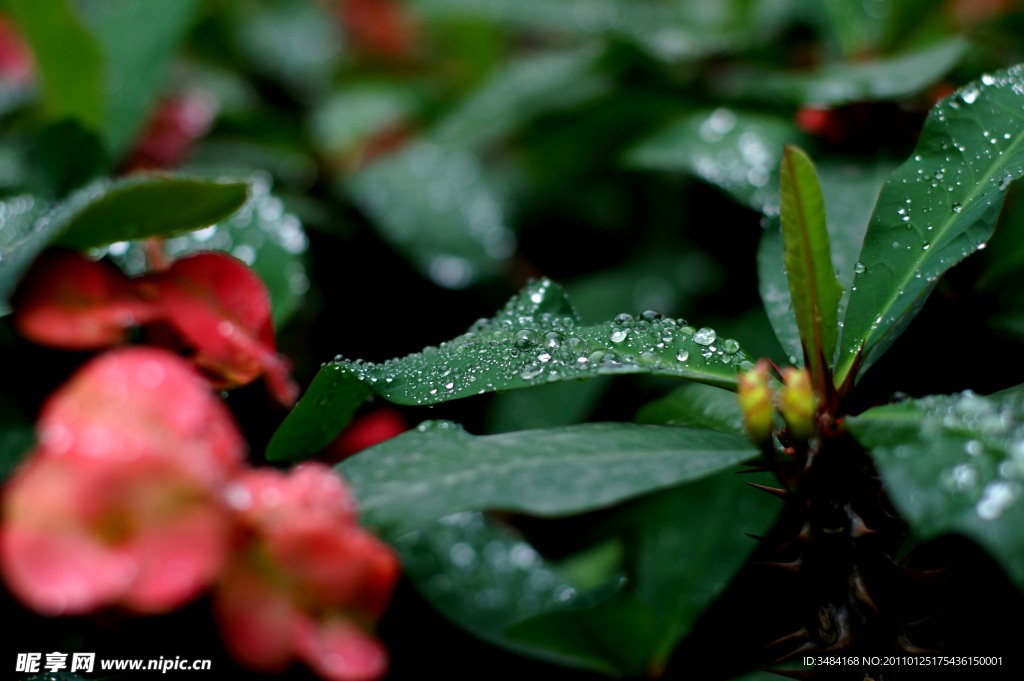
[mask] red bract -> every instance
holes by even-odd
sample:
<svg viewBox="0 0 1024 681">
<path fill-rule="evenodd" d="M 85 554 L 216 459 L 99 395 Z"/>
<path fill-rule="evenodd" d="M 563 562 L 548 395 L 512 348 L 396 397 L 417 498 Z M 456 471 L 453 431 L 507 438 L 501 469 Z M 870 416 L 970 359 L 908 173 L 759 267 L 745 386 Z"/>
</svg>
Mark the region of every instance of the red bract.
<svg viewBox="0 0 1024 681">
<path fill-rule="evenodd" d="M 260 375 L 265 375 L 271 391 L 283 404 L 290 405 L 297 399 L 298 387 L 291 379 L 288 365 L 275 349 L 270 300 L 265 286 L 253 271 L 237 259 L 218 253 L 200 253 L 176 261 L 167 272 L 150 277 L 159 292 L 159 300 L 164 316 L 171 325 L 196 352 L 193 358 L 197 365 L 221 387 L 247 384 Z"/>
<path fill-rule="evenodd" d="M 4 495 L 4 522 L 0 537 L 0 553 L 4 575 L 13 592 L 30 607 L 46 614 L 79 614 L 116 603 L 139 613 L 168 611 L 192 599 L 213 581 L 224 564 L 230 519 L 219 497 L 224 482 L 240 468 L 245 446 L 226 408 L 211 394 L 208 383 L 183 359 L 152 347 L 115 350 L 88 363 L 44 405 L 39 423 L 39 446 L 27 466 L 12 479 Z"/>
<path fill-rule="evenodd" d="M 374 55 L 394 59 L 407 57 L 412 53 L 414 34 L 409 17 L 395 0 L 338 0 L 338 12 L 343 24 L 348 31 L 359 49 Z"/>
<path fill-rule="evenodd" d="M 340 435 L 325 448 L 324 461 L 331 463 L 343 460 L 349 456 L 400 434 L 408 430 L 408 426 L 399 412 L 391 407 L 383 407 L 356 419 L 344 429 Z"/>
<path fill-rule="evenodd" d="M 286 406 L 294 403 L 299 389 L 291 379 L 287 361 L 276 353 L 269 295 L 258 275 L 240 261 L 223 253 L 199 253 L 176 261 L 167 271 L 130 280 L 110 264 L 91 261 L 71 251 L 54 251 L 43 256 L 23 282 L 14 301 L 15 325 L 24 336 L 43 345 L 79 350 L 95 349 L 124 341 L 131 326 L 157 323 L 151 340 L 175 349 L 194 349 L 193 361 L 220 388 L 244 385 L 264 374 L 275 397 Z"/>
<path fill-rule="evenodd" d="M 213 124 L 218 108 L 216 99 L 206 91 L 196 90 L 163 101 L 157 108 L 129 161 L 125 165 L 126 172 L 159 168 L 165 169 L 177 166 L 187 159 L 195 142 L 209 131 Z"/>
<path fill-rule="evenodd" d="M 269 469 L 249 472 L 227 489 L 227 501 L 236 511 L 240 532 L 234 560 L 219 584 L 216 601 L 218 615 L 227 646 L 242 664 L 265 671 L 283 670 L 295 656 L 303 660 L 321 676 L 332 681 L 359 681 L 379 678 L 387 669 L 387 654 L 382 644 L 367 631 L 367 624 L 377 620 L 387 605 L 399 573 L 398 561 L 390 549 L 358 526 L 354 507 L 338 476 L 321 464 L 310 464 L 294 470 L 289 476 Z"/>
<path fill-rule="evenodd" d="M 43 255 L 22 282 L 14 302 L 16 327 L 22 335 L 42 345 L 78 350 L 96 349 L 123 342 L 130 327 L 151 321 L 159 315 L 156 306 L 139 295 L 130 281 L 117 268 L 105 263 L 92 261 L 73 251 L 53 250 Z"/>
<path fill-rule="evenodd" d="M 17 27 L 5 17 L 0 16 L 0 79 L 14 82 L 20 84 L 26 84 L 32 79 L 35 69 L 34 59 L 31 51 Z"/>
</svg>

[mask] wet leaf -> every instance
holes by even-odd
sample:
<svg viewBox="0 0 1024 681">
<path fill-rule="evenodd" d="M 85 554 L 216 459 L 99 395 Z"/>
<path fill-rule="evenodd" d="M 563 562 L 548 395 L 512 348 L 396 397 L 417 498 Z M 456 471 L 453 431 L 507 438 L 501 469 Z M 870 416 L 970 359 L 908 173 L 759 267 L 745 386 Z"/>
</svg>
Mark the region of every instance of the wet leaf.
<svg viewBox="0 0 1024 681">
<path fill-rule="evenodd" d="M 563 516 L 605 507 L 631 497 L 714 474 L 757 454 L 744 437 L 701 429 L 602 423 L 475 437 L 451 422 L 426 422 L 417 428 L 366 450 L 337 466 L 357 496 L 363 521 L 392 537 L 454 512 L 493 509 L 509 510 L 544 516 Z"/>
<path fill-rule="evenodd" d="M 612 377 L 598 377 L 580 382 L 576 381 L 564 381 L 536 387 L 530 390 L 517 390 L 495 396 L 488 408 L 487 433 L 500 433 L 569 425 L 585 422 L 609 389 Z"/>
<path fill-rule="evenodd" d="M 1003 566 L 1011 580 L 1024 590 L 1024 503 L 1021 499 L 1024 479 L 1024 387 L 1020 386 L 985 397 L 967 391 L 950 396 L 935 396 L 874 408 L 846 420 L 847 426 L 861 444 L 869 449 L 885 483 L 887 493 L 910 524 L 916 539 L 925 540 L 951 533 L 961 534 L 977 542 Z"/>
<path fill-rule="evenodd" d="M 43 82 L 44 90 L 44 103 L 48 116 L 54 120 L 73 118 L 97 132 L 103 128 L 106 118 L 104 79 L 104 63 L 100 46 L 78 16 L 71 0 L 10 0 L 4 5 L 18 23 L 30 45 Z"/>
<path fill-rule="evenodd" d="M 394 403 L 408 405 L 427 405 L 490 392 L 543 385 L 571 379 L 586 379 L 604 375 L 643 374 L 682 378 L 727 388 L 735 387 L 737 370 L 753 364 L 734 339 L 720 339 L 711 328 L 695 329 L 652 312 L 649 319 L 631 319 L 583 327 L 559 285 L 543 278 L 513 297 L 494 318 L 478 320 L 467 333 L 441 345 L 379 364 L 360 361 L 337 360 L 320 369 L 322 373 L 351 372 L 372 387 L 377 394 Z M 282 424 L 283 428 L 307 408 L 303 401 Z M 295 450 L 294 457 L 308 457 L 316 452 Z M 335 434 L 346 424 L 337 422 Z"/>
<path fill-rule="evenodd" d="M 719 74 L 712 85 L 730 98 L 754 98 L 780 101 L 799 106 L 835 107 L 853 102 L 904 98 L 919 93 L 942 78 L 958 64 L 968 51 L 970 45 L 961 38 L 954 38 L 937 44 L 892 56 L 866 61 L 827 64 L 812 72 L 774 71 L 758 68 L 741 68 Z"/>
<path fill-rule="evenodd" d="M 983 246 L 993 231 L 1007 186 L 1024 171 L 1024 117 L 1019 113 L 1024 99 L 1024 66 L 1015 66 L 970 83 L 939 103 L 930 113 L 913 156 L 896 171 L 883 187 L 864 241 L 843 328 L 836 372 L 837 386 L 853 370 L 858 353 L 864 352 L 858 377 L 880 357 L 919 310 L 937 280 L 944 271 Z"/>
<path fill-rule="evenodd" d="M 786 146 L 780 173 L 781 196 L 780 217 L 784 248 L 784 260 L 793 309 L 802 343 L 805 360 L 809 365 L 815 386 L 825 386 L 839 330 L 837 312 L 842 290 L 832 263 L 823 198 L 814 166 L 809 157 L 799 148 Z"/>
</svg>

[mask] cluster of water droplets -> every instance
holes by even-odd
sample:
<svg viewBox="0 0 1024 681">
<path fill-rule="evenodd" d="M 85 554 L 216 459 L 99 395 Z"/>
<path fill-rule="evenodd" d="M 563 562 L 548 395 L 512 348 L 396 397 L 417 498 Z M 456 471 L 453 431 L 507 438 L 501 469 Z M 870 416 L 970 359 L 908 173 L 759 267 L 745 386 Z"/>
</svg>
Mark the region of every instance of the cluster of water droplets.
<svg viewBox="0 0 1024 681">
<path fill-rule="evenodd" d="M 636 317 L 623 313 L 614 320 L 597 326 L 582 326 L 560 288 L 546 278 L 532 283 L 510 300 L 494 318 L 477 320 L 464 335 L 400 359 L 391 359 L 379 364 L 360 360 L 349 362 L 339 355 L 335 358 L 391 400 L 409 404 L 430 404 L 468 395 L 569 379 L 582 379 L 608 373 L 651 373 L 696 377 L 709 374 L 725 377 L 753 365 L 734 339 L 719 339 L 714 329 L 690 327 L 685 320 L 668 318 L 655 311 L 647 311 Z"/>
<path fill-rule="evenodd" d="M 473 625 L 475 630 L 497 633 L 509 625 L 546 611 L 579 605 L 580 595 L 571 581 L 547 561 L 517 533 L 492 521 L 481 512 L 461 512 L 446 516 L 432 526 L 400 536 L 396 542 L 406 574 L 416 583 L 422 594 L 440 610 L 458 616 L 459 621 Z"/>
<path fill-rule="evenodd" d="M 1010 394 L 993 397 L 982 397 L 968 390 L 956 395 L 926 397 L 915 403 L 924 411 L 919 430 L 925 441 L 933 444 L 929 449 L 930 454 L 952 441 L 962 444 L 958 462 L 944 468 L 939 475 L 938 486 L 939 493 L 952 495 L 958 499 L 969 498 L 980 520 L 995 520 L 1020 499 L 1024 482 L 1024 394 Z M 903 445 L 894 449 L 897 457 L 911 455 L 909 446 Z"/>
</svg>

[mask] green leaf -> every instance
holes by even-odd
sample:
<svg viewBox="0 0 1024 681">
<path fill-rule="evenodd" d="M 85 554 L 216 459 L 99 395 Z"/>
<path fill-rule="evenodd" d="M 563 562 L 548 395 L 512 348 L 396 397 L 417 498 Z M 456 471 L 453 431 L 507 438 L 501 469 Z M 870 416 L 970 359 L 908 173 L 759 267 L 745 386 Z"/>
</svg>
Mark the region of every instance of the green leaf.
<svg viewBox="0 0 1024 681">
<path fill-rule="evenodd" d="M 319 372 L 303 396 L 298 406 L 289 414 L 270 440 L 266 452 L 267 461 L 292 461 L 305 459 L 326 446 L 337 436 L 358 409 L 373 393 L 370 387 L 355 376 L 335 364 Z"/>
<path fill-rule="evenodd" d="M 749 357 L 733 339 L 719 339 L 713 330 L 682 326 L 675 320 L 654 316 L 649 320 L 615 322 L 583 327 L 560 287 L 546 278 L 531 284 L 510 300 L 494 318 L 478 320 L 467 333 L 441 345 L 380 364 L 337 359 L 320 372 L 349 371 L 371 386 L 376 393 L 394 404 L 427 405 L 489 392 L 530 387 L 574 379 L 586 379 L 604 375 L 645 374 L 682 378 L 732 389 L 737 385 L 737 370 L 752 366 Z M 294 451 L 293 458 L 312 456 L 316 451 Z M 307 408 L 304 401 L 294 409 L 291 418 Z M 336 422 L 336 433 L 346 424 Z"/>
<path fill-rule="evenodd" d="M 84 189 L 79 192 L 90 200 L 67 221 L 58 245 L 83 250 L 112 243 L 156 236 L 169 236 L 209 226 L 234 213 L 246 200 L 249 185 L 242 183 L 222 183 L 197 179 L 166 177 L 137 177 L 110 183 L 101 183 Z M 72 196 L 69 205 L 82 200 Z"/>
<path fill-rule="evenodd" d="M 1011 580 L 1024 590 L 1024 504 L 1021 500 L 1024 474 L 1024 440 L 1021 435 L 1024 424 L 1024 386 L 983 397 L 968 391 L 950 396 L 934 396 L 875 408 L 845 420 L 848 428 L 862 445 L 869 449 L 885 483 L 887 494 L 910 524 L 916 539 L 926 540 L 949 533 L 959 533 L 977 542 L 1003 566 Z"/>
<path fill-rule="evenodd" d="M 56 219 L 49 219 L 48 204 L 42 200 L 26 193 L 1 202 L 4 218 L 4 229 L 0 230 L 0 314 L 10 313 L 9 299 L 25 271 L 31 266 L 35 259 L 62 230 L 65 223 Z"/>
<path fill-rule="evenodd" d="M 621 673 L 637 676 L 649 672 L 656 676 L 665 666 L 677 644 L 688 634 L 700 615 L 726 587 L 755 547 L 745 533 L 761 534 L 769 530 L 781 507 L 781 502 L 766 495 L 754 493 L 731 473 L 722 473 L 706 479 L 654 494 L 626 505 L 612 520 L 609 527 L 624 534 L 629 551 L 626 587 L 607 600 L 589 608 L 543 614 L 506 630 L 511 639 L 531 643 L 596 664 L 603 662 Z"/>
<path fill-rule="evenodd" d="M 427 522 L 460 511 L 492 509 L 511 510 L 543 516 L 563 516 L 601 508 L 650 491 L 706 477 L 756 455 L 756 451 L 744 437 L 709 430 L 612 423 L 600 423 L 486 436 L 472 436 L 451 422 L 426 422 L 414 430 L 368 449 L 337 466 L 358 497 L 363 522 L 391 537 L 416 528 Z"/>
<path fill-rule="evenodd" d="M 74 11 L 70 0 L 7 0 L 6 7 L 14 17 L 31 46 L 44 86 L 44 102 L 47 114 L 53 119 L 74 118 L 87 127 L 97 131 L 103 129 L 106 115 L 103 76 L 104 63 L 100 48 Z"/>
<path fill-rule="evenodd" d="M 818 166 L 818 175 L 824 200 L 832 262 L 843 292 L 839 305 L 839 316 L 842 317 L 847 306 L 855 273 L 855 266 L 872 211 L 882 186 L 895 168 L 891 163 L 881 161 L 868 165 L 826 163 Z M 789 356 L 789 361 L 798 366 L 804 366 L 799 334 L 791 302 L 791 296 L 785 272 L 783 239 L 778 219 L 770 219 L 761 238 L 757 254 L 759 290 L 765 308 L 777 337 Z"/>
<path fill-rule="evenodd" d="M 517 390 L 495 396 L 488 407 L 487 433 L 500 433 L 578 424 L 586 420 L 610 388 L 611 377 L 599 377 L 582 381 L 564 381 L 536 387 L 530 390 Z"/>
<path fill-rule="evenodd" d="M 845 316 L 836 373 L 837 386 L 853 371 L 862 352 L 858 378 L 891 344 L 920 309 L 937 280 L 945 270 L 979 248 L 991 236 L 1008 186 L 1024 169 L 1024 115 L 1020 114 L 1024 95 L 1023 66 L 1015 66 L 970 83 L 940 103 L 930 113 L 912 158 L 899 168 L 883 188 L 866 234 L 850 303 Z"/>
<path fill-rule="evenodd" d="M 43 167 L 50 189 L 59 197 L 63 197 L 72 190 L 78 188 L 107 171 L 110 162 L 102 141 L 98 134 L 86 128 L 76 119 L 66 119 L 45 126 L 39 131 L 36 150 Z"/>
<path fill-rule="evenodd" d="M 154 98 L 164 86 L 169 75 L 171 62 L 202 4 L 199 0 L 81 0 L 79 6 L 103 53 L 105 66 L 106 121 L 102 129 L 107 148 L 113 157 L 120 156 L 135 137 Z"/>
<path fill-rule="evenodd" d="M 293 214 L 285 210 L 284 202 L 270 191 L 271 186 L 264 175 L 258 173 L 237 178 L 248 186 L 248 197 L 240 208 L 225 218 L 200 230 L 180 235 L 165 241 L 167 255 L 177 258 L 193 252 L 215 250 L 228 252 L 252 267 L 267 287 L 271 298 L 275 328 L 280 329 L 300 306 L 309 287 L 304 255 L 308 247 L 308 240 L 301 221 Z M 144 245 L 140 242 L 111 247 L 111 257 L 127 274 L 135 276 L 145 272 Z"/>
<path fill-rule="evenodd" d="M 813 164 L 808 156 L 797 147 L 786 146 L 780 175 L 781 195 L 780 218 L 784 245 L 784 259 L 794 313 L 799 331 L 805 358 L 809 365 L 815 386 L 824 386 L 835 347 L 838 333 L 838 308 L 842 290 L 832 263 L 823 199 Z"/>
<path fill-rule="evenodd" d="M 625 162 L 632 167 L 654 170 L 681 171 L 695 175 L 722 189 L 740 203 L 771 215 L 778 215 L 779 186 L 775 172 L 782 158 L 784 144 L 802 142 L 803 136 L 788 119 L 765 114 L 737 111 L 723 107 L 718 109 L 697 111 L 686 115 L 660 132 L 640 142 L 626 153 Z"/>
<path fill-rule="evenodd" d="M 497 646 L 554 663 L 609 672 L 606 664 L 587 665 L 576 658 L 560 655 L 542 647 L 512 640 L 503 633 L 509 626 L 542 613 L 589 606 L 607 590 L 601 587 L 588 592 L 566 569 L 542 556 L 516 531 L 480 512 L 462 512 L 447 516 L 420 529 L 398 537 L 393 543 L 401 558 L 404 574 L 433 608 L 472 635 Z M 613 583 L 619 580 L 612 574 Z"/>
<path fill-rule="evenodd" d="M 696 384 L 690 384 L 677 389 L 668 395 L 645 405 L 636 413 L 635 422 L 643 424 L 681 426 L 703 428 L 745 436 L 742 411 L 734 393 L 711 386 Z"/>
<path fill-rule="evenodd" d="M 713 86 L 728 98 L 753 98 L 779 101 L 798 106 L 835 107 L 853 102 L 904 98 L 919 93 L 943 77 L 961 61 L 971 45 L 961 38 L 954 38 L 934 45 L 893 56 L 866 61 L 827 64 L 812 72 L 774 71 L 756 67 L 740 68 L 721 73 L 713 82 Z"/>
</svg>

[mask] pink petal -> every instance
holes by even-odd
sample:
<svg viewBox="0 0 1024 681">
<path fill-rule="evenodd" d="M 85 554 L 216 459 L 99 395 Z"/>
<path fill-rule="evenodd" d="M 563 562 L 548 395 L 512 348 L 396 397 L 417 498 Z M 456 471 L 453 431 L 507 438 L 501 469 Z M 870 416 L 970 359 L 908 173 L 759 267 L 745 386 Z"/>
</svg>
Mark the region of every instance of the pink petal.
<svg viewBox="0 0 1024 681">
<path fill-rule="evenodd" d="M 316 674 L 330 681 L 372 681 L 381 677 L 386 673 L 389 664 L 386 648 L 376 639 L 365 632 L 351 620 L 338 617 L 332 617 L 320 622 L 315 622 L 307 617 L 300 617 L 295 626 L 295 648 L 300 658 L 304 660 Z"/>
</svg>

